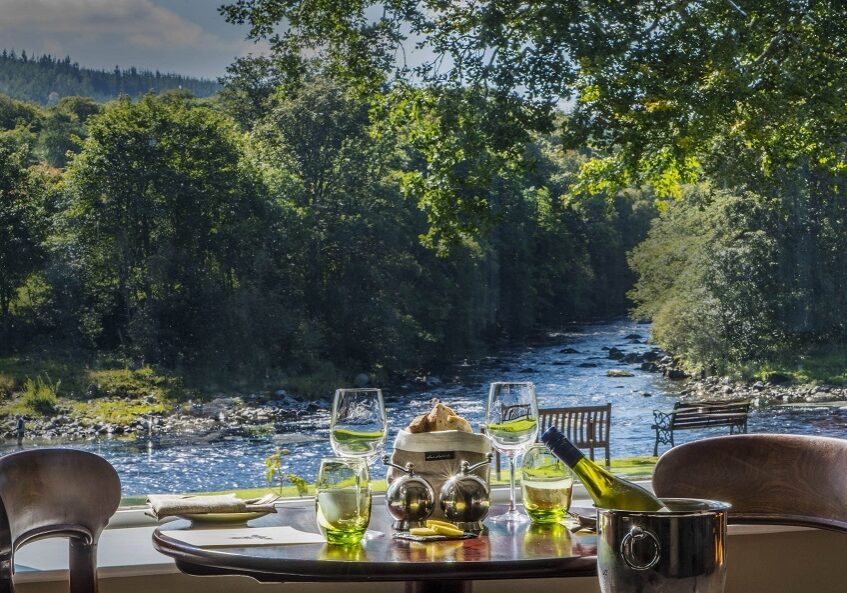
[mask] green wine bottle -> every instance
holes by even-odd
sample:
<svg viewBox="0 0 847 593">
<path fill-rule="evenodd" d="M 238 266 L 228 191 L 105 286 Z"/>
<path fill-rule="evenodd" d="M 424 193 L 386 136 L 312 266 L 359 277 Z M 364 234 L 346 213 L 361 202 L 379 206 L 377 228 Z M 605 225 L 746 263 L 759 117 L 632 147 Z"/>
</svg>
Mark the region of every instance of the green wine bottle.
<svg viewBox="0 0 847 593">
<path fill-rule="evenodd" d="M 639 511 L 658 511 L 664 507 L 663 503 L 647 490 L 635 484 L 617 477 L 588 459 L 555 427 L 550 427 L 541 436 L 541 440 L 553 454 L 569 466 L 580 479 L 595 504 L 599 508 Z"/>
</svg>

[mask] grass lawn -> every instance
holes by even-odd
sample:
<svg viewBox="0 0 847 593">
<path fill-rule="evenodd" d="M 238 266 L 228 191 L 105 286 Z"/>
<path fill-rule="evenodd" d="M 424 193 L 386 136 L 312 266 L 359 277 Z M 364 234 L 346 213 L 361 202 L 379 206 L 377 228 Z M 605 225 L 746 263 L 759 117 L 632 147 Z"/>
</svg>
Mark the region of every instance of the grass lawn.
<svg viewBox="0 0 847 593">
<path fill-rule="evenodd" d="M 740 369 L 739 373 L 742 378 L 767 381 L 774 375 L 783 375 L 791 378 L 795 383 L 839 385 L 847 384 L 847 346 L 841 345 L 831 345 L 827 347 L 821 346 L 811 349 L 806 352 L 781 361 L 761 363 Z"/>
</svg>

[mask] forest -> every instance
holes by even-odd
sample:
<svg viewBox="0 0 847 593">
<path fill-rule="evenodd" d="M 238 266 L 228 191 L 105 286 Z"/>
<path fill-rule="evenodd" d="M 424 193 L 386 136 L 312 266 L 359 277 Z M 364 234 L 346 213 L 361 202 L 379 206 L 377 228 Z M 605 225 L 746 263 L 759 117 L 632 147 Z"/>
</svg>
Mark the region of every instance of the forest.
<svg viewBox="0 0 847 593">
<path fill-rule="evenodd" d="M 488 233 L 436 248 L 422 240 L 428 230 L 427 215 L 403 189 L 406 180 L 426 166 L 414 145 L 397 130 L 379 133 L 373 106 L 329 78 L 317 76 L 294 91 L 275 90 L 257 116 L 245 117 L 246 107 L 236 92 L 208 103 L 180 91 L 98 104 L 86 98 L 65 97 L 48 109 L 0 97 L 1 227 L 5 236 L 0 246 L 0 314 L 4 355 L 72 356 L 87 364 L 156 364 L 201 386 L 239 381 L 254 385 L 287 377 L 313 377 L 339 383 L 362 370 L 384 379 L 393 373 L 436 368 L 461 359 L 482 355 L 497 344 L 534 338 L 542 330 L 560 328 L 570 321 L 626 314 L 632 278 L 625 254 L 643 238 L 656 212 L 651 195 L 633 191 L 614 200 L 564 201 L 563 196 L 583 156 L 562 150 L 554 138 L 538 135 L 523 147 L 536 166 L 493 177 L 485 194 L 498 203 Z"/>
<path fill-rule="evenodd" d="M 132 67 L 123 70 L 117 66 L 111 71 L 99 70 L 81 67 L 68 56 L 62 59 L 48 55 L 27 55 L 26 51 L 17 52 L 4 48 L 0 54 L 0 94 L 44 106 L 54 103 L 63 97 L 84 96 L 101 102 L 115 99 L 122 95 L 138 98 L 149 92 L 159 93 L 170 90 L 183 89 L 198 97 L 208 97 L 218 92 L 220 87 L 216 81 L 202 79 L 170 73 L 142 70 Z"/>
<path fill-rule="evenodd" d="M 483 355 L 498 344 L 526 340 L 575 320 L 630 314 L 653 321 L 653 338 L 691 372 L 766 376 L 771 370 L 794 372 L 822 360 L 829 379 L 844 372 L 847 308 L 845 108 L 847 33 L 826 5 L 806 11 L 770 3 L 740 13 L 731 3 L 673 8 L 658 0 L 592 11 L 578 3 L 448 5 L 434 0 L 389 2 L 377 21 L 369 17 L 369 4 L 243 0 L 220 9 L 229 22 L 250 25 L 250 39 L 268 41 L 271 53 L 239 59 L 230 66 L 219 94 L 202 100 L 183 90 L 99 102 L 66 95 L 49 107 L 0 98 L 0 229 L 0 312 L 4 353 L 73 352 L 91 364 L 106 360 L 159 365 L 201 384 L 237 379 L 270 384 L 284 377 L 318 377 L 338 384 L 361 370 L 382 377 Z M 414 68 L 397 62 L 398 46 L 416 34 L 437 58 Z"/>
</svg>

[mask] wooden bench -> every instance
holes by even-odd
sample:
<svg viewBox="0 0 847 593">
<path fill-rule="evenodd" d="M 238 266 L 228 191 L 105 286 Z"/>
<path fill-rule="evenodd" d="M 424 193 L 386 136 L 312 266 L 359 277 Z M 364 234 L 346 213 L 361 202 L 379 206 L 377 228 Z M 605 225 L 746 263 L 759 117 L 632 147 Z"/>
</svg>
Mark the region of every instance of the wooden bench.
<svg viewBox="0 0 847 593">
<path fill-rule="evenodd" d="M 560 429 L 577 448 L 588 449 L 589 457 L 593 462 L 595 449 L 604 449 L 606 467 L 610 466 L 610 442 L 609 438 L 610 430 L 611 402 L 605 405 L 539 409 L 539 435 L 552 425 Z M 495 469 L 498 480 L 501 476 L 500 463 L 500 455 L 498 451 L 495 455 Z"/>
<path fill-rule="evenodd" d="M 699 429 L 717 427 L 729 427 L 730 434 L 741 433 L 746 433 L 750 402 L 745 400 L 729 402 L 676 402 L 673 412 L 667 413 L 657 410 L 653 411 L 655 423 L 650 427 L 656 431 L 656 436 L 653 455 L 658 456 L 658 447 L 660 443 L 674 446 L 674 432 L 678 430 Z"/>
</svg>

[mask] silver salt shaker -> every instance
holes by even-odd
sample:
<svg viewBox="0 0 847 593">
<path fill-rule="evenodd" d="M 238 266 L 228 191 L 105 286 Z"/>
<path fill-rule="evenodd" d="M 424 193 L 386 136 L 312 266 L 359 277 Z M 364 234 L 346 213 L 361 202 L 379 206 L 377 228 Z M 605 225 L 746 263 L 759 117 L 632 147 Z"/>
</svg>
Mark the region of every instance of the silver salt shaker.
<svg viewBox="0 0 847 593">
<path fill-rule="evenodd" d="M 440 505 L 446 520 L 457 524 L 457 528 L 469 531 L 479 531 L 483 530 L 482 521 L 487 516 L 490 506 L 490 489 L 487 481 L 471 472 L 490 463 L 491 457 L 490 452 L 485 460 L 471 466 L 468 461 L 462 461 L 460 467 L 460 473 L 449 478 L 442 487 L 440 493 Z"/>
<path fill-rule="evenodd" d="M 399 531 L 407 531 L 411 528 L 425 526 L 426 519 L 432 514 L 435 504 L 435 493 L 429 482 L 414 473 L 414 464 L 407 463 L 405 468 L 390 462 L 389 456 L 385 455 L 382 460 L 385 465 L 395 468 L 406 474 L 393 481 L 388 488 L 385 495 L 386 503 L 389 513 L 395 520 L 392 524 L 392 528 Z"/>
</svg>

